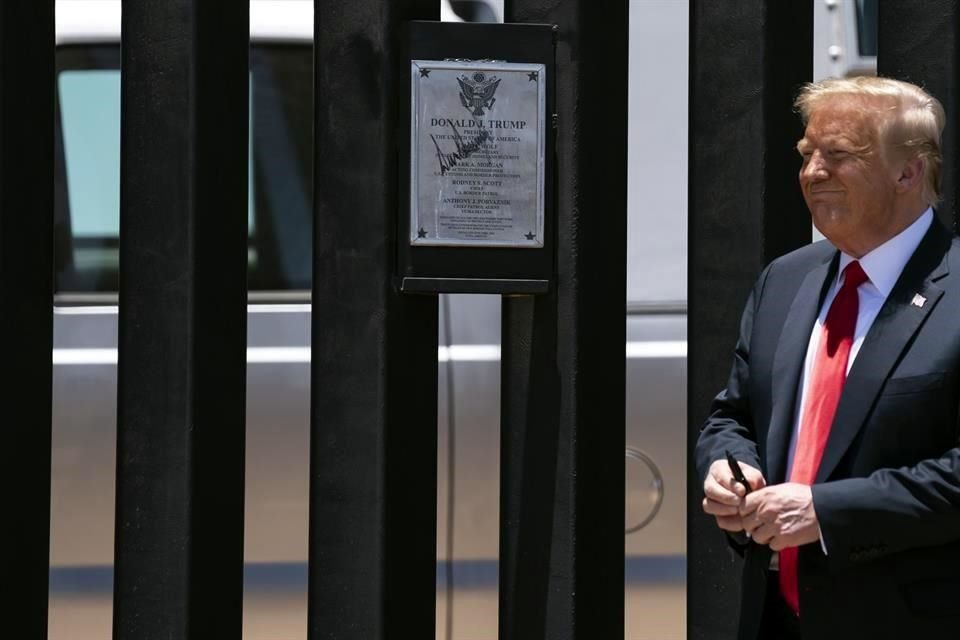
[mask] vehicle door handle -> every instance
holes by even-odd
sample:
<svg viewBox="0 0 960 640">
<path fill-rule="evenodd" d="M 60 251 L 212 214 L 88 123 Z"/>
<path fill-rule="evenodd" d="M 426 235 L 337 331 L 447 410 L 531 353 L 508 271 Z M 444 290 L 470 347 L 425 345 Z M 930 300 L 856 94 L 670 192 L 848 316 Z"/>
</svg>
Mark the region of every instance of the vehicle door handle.
<svg viewBox="0 0 960 640">
<path fill-rule="evenodd" d="M 650 456 L 638 449 L 626 447 L 625 536 L 638 531 L 649 524 L 657 515 L 661 507 L 664 496 L 663 477 L 658 467 Z"/>
</svg>

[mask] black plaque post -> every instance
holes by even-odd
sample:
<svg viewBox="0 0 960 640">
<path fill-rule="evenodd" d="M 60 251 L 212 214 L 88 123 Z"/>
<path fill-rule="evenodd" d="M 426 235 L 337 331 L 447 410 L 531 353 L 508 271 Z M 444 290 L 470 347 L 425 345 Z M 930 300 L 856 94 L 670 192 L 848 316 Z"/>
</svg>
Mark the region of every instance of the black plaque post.
<svg viewBox="0 0 960 640">
<path fill-rule="evenodd" d="M 742 304 L 764 263 L 811 240 L 811 225 L 797 183 L 799 157 L 794 147 L 803 130 L 791 106 L 799 86 L 812 77 L 812 3 L 748 0 L 731 5 L 698 0 L 690 4 L 689 193 L 688 445 L 692 451 L 712 399 L 722 387 L 729 372 Z M 734 637 L 739 599 L 739 565 L 714 522 L 701 512 L 702 484 L 690 465 L 688 480 L 688 561 L 687 586 L 688 638 L 716 640 Z"/>
<path fill-rule="evenodd" d="M 312 330 L 312 385 L 308 637 L 312 639 L 381 640 L 388 638 L 433 638 L 435 622 L 437 363 L 438 306 L 436 296 L 402 296 L 394 284 L 398 206 L 398 95 L 407 77 L 398 74 L 402 21 L 439 18 L 439 4 L 428 0 L 357 0 L 347 4 L 315 1 L 315 226 Z"/>
<path fill-rule="evenodd" d="M 905 0 L 898 2 L 878 2 L 878 75 L 912 82 L 923 87 L 942 102 L 948 115 L 942 141 L 944 155 L 943 176 L 943 190 L 944 200 L 937 208 L 938 217 L 949 228 L 954 229 L 956 224 L 957 186 L 957 129 L 955 119 L 957 104 L 957 36 L 960 14 L 955 0 Z"/>
<path fill-rule="evenodd" d="M 407 64 L 400 67 L 400 75 L 436 100 L 436 105 L 413 88 L 405 93 L 400 116 L 408 125 L 401 148 L 405 173 L 401 181 L 397 276 L 404 293 L 468 293 L 535 294 L 549 291 L 555 269 L 556 225 L 553 187 L 555 146 L 552 119 L 555 88 L 553 31 L 551 25 L 413 22 L 408 25 L 407 59 L 416 62 L 416 72 Z M 481 76 L 493 89 L 488 103 L 465 108 L 457 76 L 464 83 Z M 436 234 L 449 236 L 437 244 L 422 244 L 418 237 Z M 411 226 L 414 203 L 422 205 L 417 225 Z M 542 205 L 542 231 L 532 220 Z M 540 150 L 531 149 L 533 140 L 541 144 Z M 445 64 L 460 68 L 454 70 L 440 68 Z M 534 98 L 542 92 L 542 105 Z M 543 195 L 535 205 L 537 192 Z"/>
<path fill-rule="evenodd" d="M 21 638 L 46 638 L 49 554 L 52 345 L 54 45 L 54 0 L 9 0 L 0 4 L 0 341 L 2 345 L 4 374 L 0 392 L 4 414 L 2 426 L 4 453 L 1 474 L 5 514 L 0 536 L 5 553 L 2 564 L 5 586 L 0 592 L 0 615 L 6 636 Z"/>
<path fill-rule="evenodd" d="M 504 298 L 501 441 L 502 478 L 500 622 L 500 640 L 623 638 L 623 553 L 625 377 L 626 200 L 627 50 L 628 2 L 601 5 L 580 0 L 551 1 L 513 0 L 506 8 L 507 21 L 556 24 L 556 287 L 547 296 Z"/>
<path fill-rule="evenodd" d="M 246 4 L 189 0 L 168 0 L 164 2 L 126 2 L 123 6 L 120 303 L 116 552 L 114 637 L 129 640 L 152 638 L 241 638 L 242 619 L 243 513 L 246 311 L 248 94 L 248 13 Z"/>
</svg>

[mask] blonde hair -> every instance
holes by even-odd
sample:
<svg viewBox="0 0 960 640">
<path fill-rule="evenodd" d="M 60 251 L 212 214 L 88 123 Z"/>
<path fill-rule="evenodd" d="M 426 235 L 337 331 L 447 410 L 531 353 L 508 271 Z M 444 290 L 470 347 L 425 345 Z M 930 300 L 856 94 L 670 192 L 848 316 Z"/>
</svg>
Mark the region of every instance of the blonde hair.
<svg viewBox="0 0 960 640">
<path fill-rule="evenodd" d="M 943 158 L 940 143 L 945 121 L 945 114 L 942 103 L 919 87 L 910 83 L 883 77 L 860 76 L 850 78 L 830 79 L 804 85 L 794 103 L 806 127 L 813 112 L 826 103 L 836 99 L 859 100 L 864 114 L 873 116 L 877 130 L 877 139 L 888 150 L 898 150 L 910 156 L 924 159 L 925 168 L 923 198 L 931 207 L 941 200 Z"/>
</svg>

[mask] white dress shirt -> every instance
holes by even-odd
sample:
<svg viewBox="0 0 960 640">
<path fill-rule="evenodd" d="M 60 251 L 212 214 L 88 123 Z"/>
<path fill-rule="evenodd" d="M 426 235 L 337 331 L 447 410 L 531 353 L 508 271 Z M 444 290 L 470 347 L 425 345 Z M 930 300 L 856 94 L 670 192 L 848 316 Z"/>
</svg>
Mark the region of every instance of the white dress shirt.
<svg viewBox="0 0 960 640">
<path fill-rule="evenodd" d="M 858 354 L 865 337 L 903 270 L 933 222 L 933 210 L 929 207 L 921 216 L 902 232 L 858 259 L 869 280 L 858 287 L 858 315 L 847 366 L 848 374 Z M 803 368 L 800 376 L 794 421 L 788 453 L 787 471 L 786 478 L 790 477 L 798 435 L 801 427 L 808 386 L 828 311 L 843 283 L 843 271 L 855 258 L 841 252 L 837 274 L 830 286 L 810 335 Z M 821 533 L 820 540 L 823 553 L 827 554 L 827 545 Z M 770 568 L 776 568 L 776 553 Z"/>
</svg>

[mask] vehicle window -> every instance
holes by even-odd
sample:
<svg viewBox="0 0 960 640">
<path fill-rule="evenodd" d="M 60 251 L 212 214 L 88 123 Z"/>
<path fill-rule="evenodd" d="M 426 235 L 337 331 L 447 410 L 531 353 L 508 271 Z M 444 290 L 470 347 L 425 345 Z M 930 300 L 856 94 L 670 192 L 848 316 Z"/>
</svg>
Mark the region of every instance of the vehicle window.
<svg viewBox="0 0 960 640">
<path fill-rule="evenodd" d="M 96 281 L 99 274 L 110 273 L 113 282 L 118 258 L 119 166 L 120 130 L 119 125 L 120 85 L 118 72 L 101 70 L 78 70 L 59 73 L 57 90 L 60 96 L 63 145 L 68 175 L 66 181 L 67 195 L 75 215 L 71 221 L 73 239 L 69 259 L 74 272 L 73 287 L 90 291 L 99 290 Z M 58 250 L 57 256 L 66 255 Z"/>
<path fill-rule="evenodd" d="M 878 52 L 877 36 L 878 30 L 878 4 L 877 0 L 856 0 L 858 43 L 859 55 L 863 57 L 876 57 Z"/>
<path fill-rule="evenodd" d="M 248 216 L 248 286 L 255 291 L 305 290 L 310 289 L 312 232 L 312 147 L 311 143 L 312 91 L 312 53 L 309 46 L 254 46 L 251 51 Z M 119 259 L 120 99 L 119 48 L 103 46 L 73 46 L 58 51 L 57 186 L 56 194 L 57 246 L 56 284 L 58 292 L 113 292 L 117 290 Z"/>
</svg>

